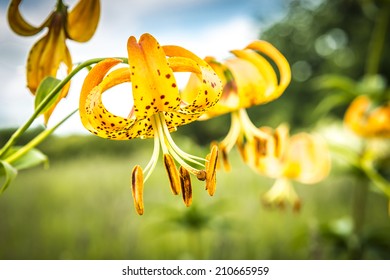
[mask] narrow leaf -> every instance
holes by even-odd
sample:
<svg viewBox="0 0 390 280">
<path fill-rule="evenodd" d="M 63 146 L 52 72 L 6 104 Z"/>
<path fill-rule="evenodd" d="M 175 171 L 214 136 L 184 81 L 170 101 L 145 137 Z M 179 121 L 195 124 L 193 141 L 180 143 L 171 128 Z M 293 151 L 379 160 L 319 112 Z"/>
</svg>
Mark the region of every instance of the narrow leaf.
<svg viewBox="0 0 390 280">
<path fill-rule="evenodd" d="M 46 76 L 41 82 L 36 92 L 35 103 L 35 110 L 39 106 L 46 97 L 61 81 L 61 80 L 55 78 L 50 76 Z M 45 113 L 56 101 L 58 98 L 60 94 L 61 90 L 59 90 L 56 94 L 46 105 L 40 113 L 41 114 Z"/>
<path fill-rule="evenodd" d="M 31 168 L 36 166 L 40 164 L 44 164 L 45 166 L 48 162 L 48 160 L 47 156 L 37 149 L 33 148 L 32 148 L 25 154 L 11 163 L 13 165 L 15 169 L 19 170 Z M 22 147 L 15 147 L 12 151 L 16 151 L 20 149 Z"/>
<path fill-rule="evenodd" d="M 3 160 L 0 160 L 0 177 L 1 181 L 0 186 L 0 194 L 2 194 L 13 180 L 14 180 L 17 174 L 17 170 L 11 165 L 7 162 Z M 4 180 L 3 182 L 3 178 L 4 176 Z"/>
</svg>

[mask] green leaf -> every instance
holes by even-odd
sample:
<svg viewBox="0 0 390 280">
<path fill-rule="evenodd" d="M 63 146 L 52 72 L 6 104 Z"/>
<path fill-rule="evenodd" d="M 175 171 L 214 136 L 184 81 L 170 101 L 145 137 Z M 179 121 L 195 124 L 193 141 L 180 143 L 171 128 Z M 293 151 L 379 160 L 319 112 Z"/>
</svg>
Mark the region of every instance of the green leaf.
<svg viewBox="0 0 390 280">
<path fill-rule="evenodd" d="M 55 78 L 50 76 L 46 76 L 41 82 L 36 92 L 35 103 L 35 110 L 39 106 L 46 97 L 61 81 L 61 80 Z M 44 113 L 55 103 L 59 96 L 61 91 L 59 90 L 56 94 L 46 105 L 41 111 L 40 114 Z"/>
<path fill-rule="evenodd" d="M 0 160 L 0 179 L 2 180 L 0 183 L 0 194 L 2 194 L 13 180 L 14 180 L 17 174 L 17 170 L 12 165 L 5 161 L 4 160 Z M 3 182 L 3 178 L 4 176 L 4 180 Z"/>
<path fill-rule="evenodd" d="M 33 148 L 32 148 L 25 154 L 11 163 L 18 170 L 19 170 L 31 168 L 40 164 L 44 164 L 45 166 L 48 162 L 48 160 L 47 156 L 37 149 Z M 18 150 L 23 147 L 16 147 L 12 149 L 14 152 Z"/>
</svg>

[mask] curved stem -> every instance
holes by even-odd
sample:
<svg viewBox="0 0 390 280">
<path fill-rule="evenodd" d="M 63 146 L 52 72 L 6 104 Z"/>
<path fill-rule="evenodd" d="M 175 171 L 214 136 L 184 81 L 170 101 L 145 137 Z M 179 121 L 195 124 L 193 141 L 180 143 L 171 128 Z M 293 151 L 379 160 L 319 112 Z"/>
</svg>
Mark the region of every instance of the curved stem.
<svg viewBox="0 0 390 280">
<path fill-rule="evenodd" d="M 54 126 L 49 129 L 47 129 L 42 132 L 38 135 L 32 140 L 14 153 L 9 156 L 4 160 L 8 162 L 9 163 L 11 163 L 24 155 L 33 148 L 35 147 L 48 137 L 50 135 L 61 125 L 66 121 L 75 113 L 79 110 L 77 109 L 76 109 Z"/>
</svg>

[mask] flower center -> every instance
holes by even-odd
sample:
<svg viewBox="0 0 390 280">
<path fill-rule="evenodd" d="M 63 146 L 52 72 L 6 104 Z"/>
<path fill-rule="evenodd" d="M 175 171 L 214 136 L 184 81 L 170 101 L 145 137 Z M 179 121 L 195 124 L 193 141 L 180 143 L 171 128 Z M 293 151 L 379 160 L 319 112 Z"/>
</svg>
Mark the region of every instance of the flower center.
<svg viewBox="0 0 390 280">
<path fill-rule="evenodd" d="M 163 112 L 159 112 L 151 117 L 153 128 L 155 132 L 154 137 L 154 148 L 152 156 L 149 162 L 144 169 L 145 175 L 144 183 L 148 179 L 155 167 L 158 160 L 159 155 L 161 146 L 161 148 L 165 158 L 167 155 L 173 159 L 183 167 L 198 178 L 200 180 L 204 180 L 206 175 L 204 170 L 205 166 L 204 161 L 205 163 L 206 159 L 189 154 L 181 150 L 176 144 L 171 137 L 170 132 L 166 124 L 165 117 Z M 175 163 L 172 162 L 167 162 L 168 160 L 164 159 L 165 163 L 170 165 Z M 189 164 L 191 163 L 194 165 L 199 166 L 203 169 L 201 170 Z"/>
</svg>

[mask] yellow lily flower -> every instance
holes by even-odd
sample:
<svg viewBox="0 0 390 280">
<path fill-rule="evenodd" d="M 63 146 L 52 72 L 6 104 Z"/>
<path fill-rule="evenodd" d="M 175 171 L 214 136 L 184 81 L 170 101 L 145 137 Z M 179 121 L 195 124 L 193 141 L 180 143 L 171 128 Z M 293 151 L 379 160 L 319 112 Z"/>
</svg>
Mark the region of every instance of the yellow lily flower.
<svg viewBox="0 0 390 280">
<path fill-rule="evenodd" d="M 24 19 L 20 12 L 19 7 L 23 0 L 11 0 L 8 12 L 8 21 L 11 28 L 15 33 L 24 36 L 31 36 L 38 33 L 47 27 L 49 31 L 39 41 L 34 44 L 29 53 L 27 61 L 27 86 L 33 95 L 43 79 L 48 76 L 56 77 L 59 69 L 61 65 L 65 65 L 68 75 L 72 69 L 72 61 L 70 53 L 66 45 L 66 39 L 70 39 L 79 42 L 86 42 L 92 37 L 97 27 L 100 15 L 100 0 L 80 0 L 71 11 L 68 12 L 68 7 L 60 0 L 58 0 L 55 9 L 40 26 L 33 26 Z M 60 100 L 67 95 L 69 88 L 69 82 L 63 89 L 57 102 L 44 115 L 46 124 L 55 107 Z"/>
<path fill-rule="evenodd" d="M 267 42 L 258 40 L 251 43 L 242 50 L 235 50 L 231 51 L 236 57 L 229 59 L 222 63 L 217 61 L 211 57 L 207 57 L 206 60 L 221 78 L 223 85 L 223 92 L 220 100 L 215 107 L 205 113 L 200 119 L 204 120 L 227 113 L 231 113 L 231 126 L 227 135 L 218 145 L 219 149 L 222 154 L 222 161 L 226 170 L 230 169 L 228 158 L 229 151 L 236 145 L 244 158 L 243 144 L 248 142 L 254 145 L 262 145 L 270 138 L 268 134 L 258 129 L 250 120 L 245 109 L 257 105 L 263 104 L 271 101 L 279 97 L 284 91 L 288 85 L 291 79 L 291 72 L 289 64 L 283 55 L 273 46 Z M 191 89 L 196 86 L 198 82 L 191 79 L 186 89 Z M 265 57 L 271 59 L 275 64 L 279 73 L 279 80 L 276 71 Z"/>
<path fill-rule="evenodd" d="M 116 140 L 127 140 L 135 138 L 154 138 L 154 148 L 152 157 L 144 169 L 138 165 L 134 167 L 132 174 L 132 191 L 136 210 L 138 214 L 142 215 L 144 211 L 142 194 L 144 184 L 151 174 L 157 163 L 161 146 L 164 164 L 168 175 L 172 192 L 178 195 L 182 189 L 184 203 L 189 206 L 192 200 L 192 190 L 189 173 L 193 174 L 200 180 L 206 180 L 206 188 L 210 195 L 214 195 L 215 187 L 215 173 L 218 151 L 215 146 L 209 155 L 204 159 L 191 155 L 181 150 L 174 142 L 170 134 L 179 126 L 195 121 L 206 111 L 216 104 L 220 97 L 222 90 L 221 82 L 216 74 L 208 64 L 191 52 L 178 46 L 160 46 L 154 37 L 149 34 L 143 34 L 138 41 L 132 35 L 128 40 L 127 48 L 129 67 L 124 67 L 108 72 L 122 61 L 118 59 L 106 59 L 99 63 L 91 69 L 84 82 L 81 93 L 79 110 L 82 123 L 89 131 L 101 137 Z M 105 107 L 102 101 L 102 94 L 112 87 L 127 82 L 132 82 L 133 107 L 127 117 L 121 117 L 109 112 Z M 192 91 L 180 92 L 173 72 L 192 72 L 200 82 Z M 181 166 L 179 172 L 176 166 L 175 161 Z M 192 166 L 197 164 L 200 168 Z"/>
<path fill-rule="evenodd" d="M 362 95 L 354 100 L 350 105 L 347 110 L 345 114 L 344 121 L 345 125 L 351 129 L 355 133 L 360 136 L 368 138 L 376 137 L 381 138 L 390 138 L 390 103 L 385 104 L 381 106 L 375 106 L 368 96 Z"/>
<path fill-rule="evenodd" d="M 263 202 L 267 205 L 274 205 L 284 207 L 285 203 L 291 204 L 294 210 L 299 210 L 301 204 L 300 200 L 293 187 L 290 180 L 294 180 L 304 184 L 314 184 L 319 182 L 325 178 L 329 173 L 331 164 L 329 152 L 325 141 L 318 136 L 306 133 L 299 133 L 290 137 L 287 125 L 281 125 L 274 130 L 267 127 L 261 129 L 269 134 L 272 140 L 267 142 L 267 152 L 262 156 L 256 156 L 256 151 L 253 151 L 253 146 L 245 146 L 245 151 L 247 155 L 247 161 L 250 166 L 262 175 L 276 179 L 275 183 L 272 187 L 263 197 Z"/>
</svg>

